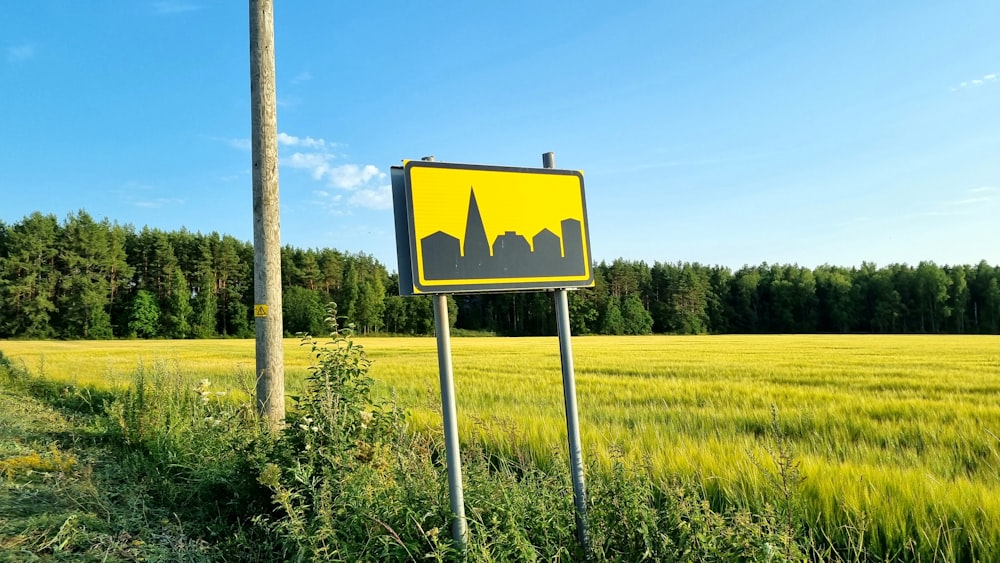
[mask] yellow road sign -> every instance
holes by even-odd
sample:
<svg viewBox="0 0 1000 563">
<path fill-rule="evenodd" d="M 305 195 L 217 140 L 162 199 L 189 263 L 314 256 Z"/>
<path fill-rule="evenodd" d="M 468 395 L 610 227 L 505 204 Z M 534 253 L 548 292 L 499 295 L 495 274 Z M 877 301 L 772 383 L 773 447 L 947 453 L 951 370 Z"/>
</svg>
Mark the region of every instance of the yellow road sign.
<svg viewBox="0 0 1000 563">
<path fill-rule="evenodd" d="M 403 293 L 433 293 L 507 291 L 530 289 L 585 287 L 593 285 L 593 277 L 582 172 L 566 170 L 516 168 L 419 161 L 407 161 L 401 170 L 394 170 L 393 182 L 401 290 L 411 289 L 404 286 L 404 271 L 412 281 L 412 289 Z"/>
<path fill-rule="evenodd" d="M 264 318 L 268 317 L 268 305 L 264 304 L 254 304 L 254 318 Z"/>
</svg>

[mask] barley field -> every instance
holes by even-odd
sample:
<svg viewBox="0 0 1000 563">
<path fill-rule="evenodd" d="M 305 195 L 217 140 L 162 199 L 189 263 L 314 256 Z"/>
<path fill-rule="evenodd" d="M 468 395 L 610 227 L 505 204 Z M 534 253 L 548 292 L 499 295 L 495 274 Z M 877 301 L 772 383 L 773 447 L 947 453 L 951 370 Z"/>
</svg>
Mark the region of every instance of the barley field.
<svg viewBox="0 0 1000 563">
<path fill-rule="evenodd" d="M 776 336 L 722 336 L 576 337 L 573 342 L 584 458 L 598 468 L 618 460 L 645 465 L 655 476 L 693 475 L 717 503 L 756 507 L 775 502 L 774 491 L 788 491 L 789 498 L 800 505 L 808 526 L 840 545 L 865 544 L 887 554 L 917 544 L 951 552 L 1000 553 L 1000 336 L 953 336 L 782 335 Z M 542 465 L 565 457 L 565 429 L 558 345 L 556 338 L 454 338 L 452 344 L 460 430 L 465 439 L 478 439 L 501 455 L 530 456 Z M 121 386 L 138 364 L 166 363 L 195 382 L 209 378 L 213 387 L 239 397 L 254 366 L 253 340 L 165 341 L 0 342 L 0 352 L 35 373 L 76 385 Z M 436 344 L 433 338 L 358 338 L 368 351 L 381 392 L 410 409 L 415 427 L 440 432 Z M 297 340 L 285 341 L 288 393 L 294 396 L 308 370 L 310 351 Z M 782 454 L 792 454 L 782 478 Z"/>
</svg>

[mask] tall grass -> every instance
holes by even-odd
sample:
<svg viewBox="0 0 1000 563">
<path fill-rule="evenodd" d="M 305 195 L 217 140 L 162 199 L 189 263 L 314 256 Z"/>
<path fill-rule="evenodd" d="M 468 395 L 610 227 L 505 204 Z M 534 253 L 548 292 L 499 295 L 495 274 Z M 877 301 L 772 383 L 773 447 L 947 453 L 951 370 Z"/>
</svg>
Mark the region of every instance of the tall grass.
<svg viewBox="0 0 1000 563">
<path fill-rule="evenodd" d="M 74 513 L 59 530 L 27 529 L 12 543 L 0 543 L 0 558 L 7 558 L 6 545 L 20 545 L 19 559 L 49 557 L 104 560 L 196 561 L 355 560 L 452 560 L 460 558 L 446 532 L 450 519 L 440 438 L 406 429 L 406 417 L 390 403 L 379 402 L 371 393 L 368 362 L 361 348 L 342 338 L 314 352 L 317 361 L 283 431 L 273 434 L 239 403 L 220 399 L 205 380 L 192 385 L 165 363 L 137 367 L 124 389 L 111 393 L 104 416 L 94 417 L 115 461 L 104 456 L 91 495 L 108 514 L 99 531 L 87 526 L 66 527 L 78 517 Z M 678 479 L 659 484 L 649 473 L 616 461 L 607 471 L 591 467 L 591 532 L 595 561 L 684 560 L 799 560 L 808 546 L 801 535 L 791 534 L 776 511 L 714 510 L 698 487 Z M 466 501 L 472 534 L 466 556 L 473 561 L 579 560 L 585 556 L 575 542 L 569 478 L 564 460 L 543 471 L 526 456 L 502 457 L 473 442 L 466 447 L 462 463 L 467 476 Z M 45 387 L 46 381 L 3 363 L 0 367 L 0 383 L 23 391 Z"/>
<path fill-rule="evenodd" d="M 993 336 L 724 336 L 716 337 L 587 337 L 574 340 L 584 455 L 604 472 L 620 463 L 647 468 L 651 479 L 664 484 L 679 475 L 694 479 L 714 511 L 746 509 L 758 515 L 775 508 L 773 482 L 766 471 L 779 472 L 766 446 L 775 433 L 789 444 L 803 479 L 796 488 L 800 523 L 817 542 L 848 558 L 861 551 L 872 558 L 987 560 L 1000 557 L 1000 404 L 1000 338 Z M 466 447 L 478 443 L 491 458 L 523 460 L 525 464 L 555 471 L 562 467 L 565 432 L 556 339 L 536 338 L 514 339 L 478 338 L 453 340 L 460 426 Z M 213 381 L 228 382 L 224 373 L 252 361 L 252 342 L 226 341 L 207 343 L 157 341 L 148 349 L 145 343 L 2 343 L 0 349 L 52 378 L 83 381 L 93 373 L 112 374 L 113 370 L 85 368 L 156 355 L 178 363 L 192 383 L 213 372 Z M 374 363 L 371 372 L 382 399 L 394 391 L 398 403 L 410 410 L 413 427 L 439 433 L 436 354 L 434 339 L 361 339 Z M 290 394 L 301 393 L 309 356 L 294 340 L 286 344 Z"/>
</svg>

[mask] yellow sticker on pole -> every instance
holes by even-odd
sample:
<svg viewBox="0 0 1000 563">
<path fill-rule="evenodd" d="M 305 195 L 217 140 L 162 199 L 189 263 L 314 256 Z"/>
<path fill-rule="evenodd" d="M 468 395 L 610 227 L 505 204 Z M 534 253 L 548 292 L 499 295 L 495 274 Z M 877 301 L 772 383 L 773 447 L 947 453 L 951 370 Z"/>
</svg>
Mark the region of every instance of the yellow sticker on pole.
<svg viewBox="0 0 1000 563">
<path fill-rule="evenodd" d="M 268 317 L 268 305 L 264 304 L 254 304 L 254 318 L 264 318 Z"/>
</svg>

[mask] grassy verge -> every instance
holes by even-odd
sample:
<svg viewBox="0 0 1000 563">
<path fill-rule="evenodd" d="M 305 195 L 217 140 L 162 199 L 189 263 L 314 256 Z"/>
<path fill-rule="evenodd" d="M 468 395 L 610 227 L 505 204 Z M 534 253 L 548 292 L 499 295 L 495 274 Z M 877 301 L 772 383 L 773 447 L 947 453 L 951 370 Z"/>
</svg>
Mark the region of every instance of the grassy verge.
<svg viewBox="0 0 1000 563">
<path fill-rule="evenodd" d="M 114 415 L 129 400 L 128 390 L 119 394 L 40 379 L 13 365 L 0 354 L 0 561 L 236 561 L 253 559 L 252 542 L 244 541 L 237 520 L 222 517 L 234 499 L 217 486 L 219 480 L 239 477 L 230 467 L 220 474 L 209 456 L 203 463 L 185 467 L 181 458 L 196 456 L 197 443 L 157 456 L 148 447 L 129 442 Z M 148 436 L 165 434 L 166 425 L 149 429 Z"/>
<path fill-rule="evenodd" d="M 0 382 L 0 561 L 70 561 L 202 560 L 211 558 L 208 546 L 188 535 L 181 520 L 148 502 L 150 496 L 114 447 L 108 444 L 102 417 L 56 408 L 48 400 L 36 398 L 31 389 Z"/>
<path fill-rule="evenodd" d="M 30 397 L 0 388 L 0 560 L 17 561 L 30 559 L 41 554 L 56 554 L 74 550 L 82 538 L 106 531 L 106 512 L 95 497 L 92 476 L 93 459 L 78 456 L 72 424 L 63 416 Z"/>
</svg>

